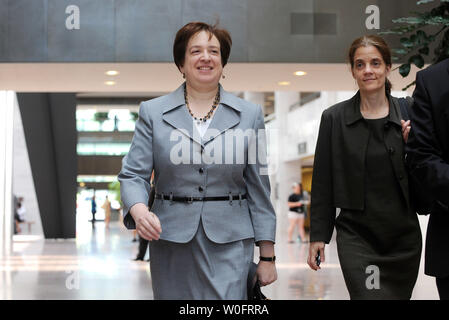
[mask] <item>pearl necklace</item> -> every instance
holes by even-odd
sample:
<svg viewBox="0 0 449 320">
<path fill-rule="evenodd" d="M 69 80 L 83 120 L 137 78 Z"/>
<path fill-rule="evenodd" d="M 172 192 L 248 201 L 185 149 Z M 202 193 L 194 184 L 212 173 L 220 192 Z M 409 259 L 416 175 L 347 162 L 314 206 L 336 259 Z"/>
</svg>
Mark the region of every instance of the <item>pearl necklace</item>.
<svg viewBox="0 0 449 320">
<path fill-rule="evenodd" d="M 198 125 L 202 123 L 200 122 L 204 122 L 211 117 L 214 111 L 218 105 L 220 100 L 220 90 L 218 87 L 217 93 L 214 100 L 213 104 L 210 110 L 209 111 L 204 117 L 200 118 L 195 117 L 189 106 L 188 102 L 186 85 L 185 83 L 184 88 L 184 93 L 185 103 L 191 116 L 196 120 Z"/>
</svg>

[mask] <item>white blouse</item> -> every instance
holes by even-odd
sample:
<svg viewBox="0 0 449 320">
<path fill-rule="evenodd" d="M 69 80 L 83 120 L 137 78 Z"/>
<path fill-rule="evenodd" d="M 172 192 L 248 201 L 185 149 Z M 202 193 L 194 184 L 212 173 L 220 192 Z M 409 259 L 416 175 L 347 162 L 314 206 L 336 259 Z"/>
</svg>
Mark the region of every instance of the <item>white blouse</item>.
<svg viewBox="0 0 449 320">
<path fill-rule="evenodd" d="M 212 119 L 211 117 L 204 122 L 202 120 L 198 125 L 198 121 L 194 120 L 193 121 L 201 137 L 202 138 L 207 130 L 207 129 L 209 126 Z"/>
</svg>

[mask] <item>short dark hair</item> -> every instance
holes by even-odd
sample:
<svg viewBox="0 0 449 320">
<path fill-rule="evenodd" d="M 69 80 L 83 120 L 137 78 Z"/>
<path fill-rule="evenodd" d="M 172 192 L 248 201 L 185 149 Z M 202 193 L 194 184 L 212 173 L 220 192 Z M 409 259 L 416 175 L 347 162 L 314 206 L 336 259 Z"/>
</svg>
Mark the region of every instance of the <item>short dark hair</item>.
<svg viewBox="0 0 449 320">
<path fill-rule="evenodd" d="M 223 68 L 227 64 L 231 49 L 232 44 L 232 40 L 230 35 L 228 31 L 222 28 L 218 28 L 218 24 L 212 25 L 202 22 L 190 22 L 184 26 L 177 32 L 174 43 L 173 47 L 173 51 L 174 61 L 179 70 L 184 64 L 185 59 L 185 55 L 188 43 L 191 38 L 199 32 L 204 31 L 208 32 L 211 39 L 213 35 L 217 38 L 220 44 L 220 49 L 222 64 Z"/>
<path fill-rule="evenodd" d="M 348 55 L 349 61 L 351 65 L 351 70 L 354 66 L 354 61 L 355 53 L 358 48 L 363 47 L 373 46 L 377 48 L 381 54 L 384 61 L 387 66 L 390 67 L 392 66 L 392 58 L 391 51 L 388 45 L 385 40 L 381 37 L 376 35 L 366 35 L 361 37 L 354 40 L 349 50 Z M 385 88 L 386 94 L 391 94 L 392 85 L 388 78 L 386 79 Z"/>
</svg>

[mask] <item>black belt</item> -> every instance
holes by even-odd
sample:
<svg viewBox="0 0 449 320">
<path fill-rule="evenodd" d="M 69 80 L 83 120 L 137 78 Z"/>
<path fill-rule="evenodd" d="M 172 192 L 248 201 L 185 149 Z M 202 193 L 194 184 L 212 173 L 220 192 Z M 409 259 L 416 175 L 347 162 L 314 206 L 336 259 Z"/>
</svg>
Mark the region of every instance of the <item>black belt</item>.
<svg viewBox="0 0 449 320">
<path fill-rule="evenodd" d="M 241 200 L 246 199 L 246 194 L 240 195 L 219 196 L 211 197 L 190 197 L 186 196 L 184 197 L 174 196 L 170 194 L 169 195 L 159 194 L 155 194 L 155 198 L 158 199 L 168 200 L 180 202 L 190 202 L 188 203 L 195 201 L 224 201 Z"/>
</svg>

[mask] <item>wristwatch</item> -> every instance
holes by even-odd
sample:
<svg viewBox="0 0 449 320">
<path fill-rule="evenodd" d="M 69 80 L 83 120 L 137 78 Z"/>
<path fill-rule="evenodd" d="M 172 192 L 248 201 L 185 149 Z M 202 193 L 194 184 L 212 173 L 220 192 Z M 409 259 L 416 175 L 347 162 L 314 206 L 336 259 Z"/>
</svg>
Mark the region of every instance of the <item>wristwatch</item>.
<svg viewBox="0 0 449 320">
<path fill-rule="evenodd" d="M 270 257 L 265 257 L 261 256 L 259 257 L 260 261 L 273 262 L 275 262 L 276 258 L 276 256 Z"/>
</svg>

